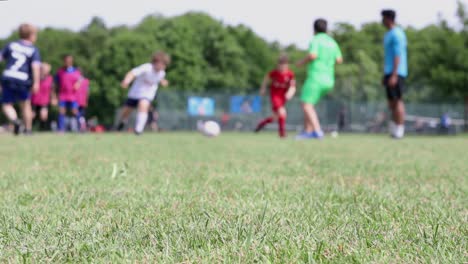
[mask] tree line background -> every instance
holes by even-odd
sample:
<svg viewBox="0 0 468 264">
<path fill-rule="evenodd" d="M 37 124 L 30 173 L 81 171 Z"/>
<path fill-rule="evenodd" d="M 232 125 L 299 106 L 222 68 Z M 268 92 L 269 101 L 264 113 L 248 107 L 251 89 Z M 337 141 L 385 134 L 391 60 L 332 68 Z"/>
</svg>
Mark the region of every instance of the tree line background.
<svg viewBox="0 0 468 264">
<path fill-rule="evenodd" d="M 273 68 L 280 52 L 287 52 L 294 61 L 304 56 L 307 52 L 294 45 L 284 46 L 275 42 L 269 43 L 245 26 L 228 26 L 204 13 L 189 13 L 175 17 L 166 17 L 159 15 L 151 15 L 146 17 L 136 26 L 107 27 L 102 19 L 96 17 L 79 32 L 62 29 L 45 28 L 40 31 L 38 43 L 43 60 L 51 63 L 55 71 L 61 64 L 63 54 L 74 54 L 76 63 L 91 80 L 90 104 L 88 114 L 98 116 L 102 122 L 111 122 L 116 109 L 122 104 L 126 92 L 119 88 L 120 80 L 128 70 L 149 60 L 150 55 L 157 50 L 164 50 L 171 55 L 173 62 L 168 71 L 168 77 L 172 90 L 199 93 L 249 93 L 256 92 L 265 73 Z M 434 24 L 421 29 L 409 27 L 405 28 L 409 43 L 409 55 L 410 75 L 407 83 L 410 88 L 406 98 L 412 102 L 441 102 L 468 103 L 468 15 L 466 6 L 458 1 L 457 14 L 459 25 L 452 27 L 443 18 Z M 342 100 L 353 101 L 376 101 L 385 99 L 381 86 L 383 53 L 382 43 L 385 30 L 379 21 L 362 25 L 358 28 L 346 23 L 336 23 L 330 33 L 340 45 L 346 63 L 337 67 L 337 85 L 331 96 Z M 297 75 L 299 84 L 303 82 L 306 70 L 292 67 Z M 14 31 L 7 39 L 0 39 L 1 46 L 18 37 Z"/>
</svg>

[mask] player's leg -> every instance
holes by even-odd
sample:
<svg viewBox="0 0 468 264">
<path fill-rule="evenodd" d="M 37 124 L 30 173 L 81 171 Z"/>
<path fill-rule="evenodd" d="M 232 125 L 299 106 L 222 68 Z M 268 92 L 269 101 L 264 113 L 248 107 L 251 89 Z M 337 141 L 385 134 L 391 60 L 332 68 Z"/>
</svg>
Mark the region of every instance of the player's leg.
<svg viewBox="0 0 468 264">
<path fill-rule="evenodd" d="M 66 120 L 67 104 L 68 103 L 64 101 L 60 101 L 59 104 L 59 109 L 58 122 L 57 127 L 58 125 L 58 131 L 61 132 L 65 132 Z"/>
<path fill-rule="evenodd" d="M 72 123 L 72 130 L 73 132 L 77 132 L 80 131 L 81 127 L 80 126 L 80 117 L 79 106 L 78 102 L 74 101 L 70 101 L 68 107 L 69 107 L 74 118 L 75 119 L 70 119 L 72 120 L 71 125 Z"/>
<path fill-rule="evenodd" d="M 139 100 L 135 99 L 128 98 L 126 101 L 124 106 L 122 110 L 121 111 L 117 128 L 118 131 L 121 131 L 127 126 L 129 117 L 132 112 L 138 105 Z"/>
<path fill-rule="evenodd" d="M 2 107 L 3 112 L 7 118 L 14 126 L 14 134 L 17 135 L 20 133 L 21 123 L 18 118 L 16 111 L 12 103 L 4 103 L 3 102 Z"/>
<path fill-rule="evenodd" d="M 128 122 L 128 119 L 134 108 L 129 106 L 125 105 L 121 111 L 119 121 L 117 126 L 117 130 L 119 131 L 123 131 L 123 129 L 127 126 Z"/>
<path fill-rule="evenodd" d="M 3 103 L 2 106 L 3 112 L 10 122 L 14 123 L 14 122 L 18 120 L 18 117 L 15 109 L 12 103 Z"/>
<path fill-rule="evenodd" d="M 255 130 L 256 133 L 257 131 L 257 133 L 264 129 L 268 124 L 273 123 L 275 119 L 274 116 L 269 116 L 271 117 L 266 118 L 259 122 Z"/>
<path fill-rule="evenodd" d="M 14 103 L 15 103 L 17 99 L 16 90 L 17 92 L 17 87 L 13 87 L 13 84 L 6 82 L 2 82 L 2 101 L 1 99 L 2 105 L 2 110 L 4 114 L 7 118 L 14 126 L 14 134 L 16 135 L 20 134 L 21 122 L 18 118 L 17 112 L 16 111 L 14 107 Z"/>
<path fill-rule="evenodd" d="M 302 102 L 303 102 L 302 106 L 304 114 L 305 121 L 304 122 L 304 133 L 298 136 L 300 138 L 322 138 L 323 134 L 317 114 L 314 106 L 318 103 L 323 96 L 330 90 L 316 81 L 312 79 L 308 79 L 304 85 L 303 90 L 301 97 Z"/>
<path fill-rule="evenodd" d="M 86 108 L 81 106 L 78 109 L 79 116 L 78 121 L 80 129 L 80 131 L 85 132 L 87 129 L 86 112 Z"/>
<path fill-rule="evenodd" d="M 39 112 L 40 126 L 40 130 L 43 131 L 47 131 L 48 129 L 48 112 L 49 114 L 48 107 L 46 106 L 44 106 L 40 108 Z"/>
<path fill-rule="evenodd" d="M 274 120 L 279 120 L 279 116 L 278 111 L 280 108 L 284 106 L 286 99 L 279 96 L 277 96 L 273 95 L 271 98 L 271 102 L 273 115 L 266 118 L 259 122 L 255 130 L 255 132 L 259 132 L 264 129 L 267 125 L 272 123 L 276 121 Z"/>
<path fill-rule="evenodd" d="M 403 138 L 405 134 L 405 125 L 404 127 L 405 120 L 405 116 L 406 112 L 404 103 L 403 99 L 404 87 L 404 78 L 400 77 L 398 79 L 398 83 L 396 88 L 397 92 L 397 99 L 395 105 L 395 120 L 397 125 L 396 132 L 396 138 Z"/>
<path fill-rule="evenodd" d="M 389 103 L 389 108 L 391 112 L 391 119 L 389 127 L 391 136 L 399 139 L 404 137 L 405 131 L 404 123 L 405 119 L 405 106 L 402 98 L 404 87 L 403 78 L 399 78 L 398 84 L 394 87 L 389 87 L 388 82 L 389 77 L 385 77 L 384 83 L 386 87 L 387 96 Z"/>
<path fill-rule="evenodd" d="M 138 104 L 138 111 L 136 121 L 135 129 L 135 133 L 138 135 L 142 134 L 144 130 L 147 123 L 148 116 L 148 112 L 150 108 L 151 103 L 149 100 L 145 99 L 141 99 Z"/>
<path fill-rule="evenodd" d="M 20 106 L 22 110 L 22 113 L 25 127 L 25 131 L 28 135 L 29 134 L 32 132 L 32 125 L 33 117 L 31 103 L 29 99 L 28 100 L 22 101 L 20 102 Z"/>
<path fill-rule="evenodd" d="M 310 103 L 304 103 L 303 106 L 303 110 L 305 115 L 306 121 L 307 126 L 305 132 L 310 133 L 322 131 L 321 128 L 320 124 L 314 105 Z"/>
<path fill-rule="evenodd" d="M 38 109 L 37 111 L 38 106 L 32 105 L 32 116 L 33 122 L 37 117 L 38 119 L 39 114 L 38 116 Z"/>
<path fill-rule="evenodd" d="M 394 108 L 394 101 L 390 99 L 388 99 L 388 108 L 390 112 L 390 117 L 388 131 L 389 129 L 389 133 L 392 137 L 394 135 L 396 128 L 395 118 L 394 113 L 395 113 Z"/>
<path fill-rule="evenodd" d="M 278 117 L 277 117 L 279 128 L 279 135 L 281 138 L 285 138 L 286 136 L 286 126 L 287 112 L 285 107 L 283 106 L 278 109 L 277 114 Z"/>
<path fill-rule="evenodd" d="M 396 99 L 391 102 L 391 108 L 393 120 L 392 119 L 393 123 L 391 123 L 392 131 L 391 133 L 392 137 L 400 139 L 404 137 L 405 132 L 405 128 L 404 124 L 405 120 L 405 107 L 404 102 L 400 99 Z"/>
<path fill-rule="evenodd" d="M 309 116 L 306 109 L 307 105 L 303 103 L 302 105 L 302 109 L 304 114 L 304 134 L 308 134 L 313 132 L 314 130 L 313 125 Z"/>
</svg>

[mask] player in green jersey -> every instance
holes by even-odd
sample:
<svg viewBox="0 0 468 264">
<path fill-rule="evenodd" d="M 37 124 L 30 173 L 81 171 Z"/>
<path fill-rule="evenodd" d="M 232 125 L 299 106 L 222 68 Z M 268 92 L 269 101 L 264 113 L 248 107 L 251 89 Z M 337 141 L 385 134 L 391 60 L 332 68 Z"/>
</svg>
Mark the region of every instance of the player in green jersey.
<svg viewBox="0 0 468 264">
<path fill-rule="evenodd" d="M 309 54 L 303 59 L 296 64 L 300 67 L 308 64 L 307 77 L 302 89 L 301 99 L 305 116 L 304 125 L 304 132 L 296 137 L 299 139 L 321 139 L 324 135 L 314 106 L 320 101 L 320 99 L 332 90 L 335 84 L 335 64 L 341 64 L 343 61 L 341 52 L 339 47 L 335 40 L 327 34 L 327 21 L 323 19 L 317 19 L 314 24 L 315 35 L 309 46 Z"/>
</svg>

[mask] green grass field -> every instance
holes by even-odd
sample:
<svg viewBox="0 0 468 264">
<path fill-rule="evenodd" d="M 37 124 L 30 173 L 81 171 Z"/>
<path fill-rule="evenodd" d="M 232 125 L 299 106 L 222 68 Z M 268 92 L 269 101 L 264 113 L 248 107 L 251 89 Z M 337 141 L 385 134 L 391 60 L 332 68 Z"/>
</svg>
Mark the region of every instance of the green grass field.
<svg viewBox="0 0 468 264">
<path fill-rule="evenodd" d="M 141 137 L 130 135 L 73 135 L 63 136 L 45 135 L 16 138 L 5 135 L 0 137 L 0 262 L 138 262 L 161 263 L 250 263 L 254 262 L 293 263 L 331 262 L 336 263 L 467 263 L 468 211 L 468 137 L 412 137 L 396 142 L 382 136 L 344 136 L 319 142 L 279 141 L 274 135 L 226 134 L 219 138 L 210 140 L 197 134 L 148 134 Z"/>
</svg>

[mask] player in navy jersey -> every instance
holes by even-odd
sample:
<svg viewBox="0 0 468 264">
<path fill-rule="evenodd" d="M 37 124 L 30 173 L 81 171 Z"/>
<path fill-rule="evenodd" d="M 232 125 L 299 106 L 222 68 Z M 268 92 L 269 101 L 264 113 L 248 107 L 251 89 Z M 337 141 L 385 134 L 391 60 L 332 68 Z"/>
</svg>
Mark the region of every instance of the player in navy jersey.
<svg viewBox="0 0 468 264">
<path fill-rule="evenodd" d="M 37 29 L 33 26 L 29 24 L 22 24 L 19 28 L 19 32 L 20 40 L 8 43 L 0 52 L 0 61 L 5 61 L 6 66 L 1 76 L 0 81 L 2 88 L 2 95 L 1 100 L 3 112 L 6 116 L 14 125 L 14 132 L 17 136 L 20 132 L 21 123 L 14 107 L 15 103 L 19 102 L 21 107 L 24 124 L 26 133 L 31 133 L 32 125 L 32 112 L 30 99 L 31 93 L 35 93 L 39 91 L 40 77 L 40 57 L 38 49 L 34 45 L 37 39 Z"/>
</svg>

